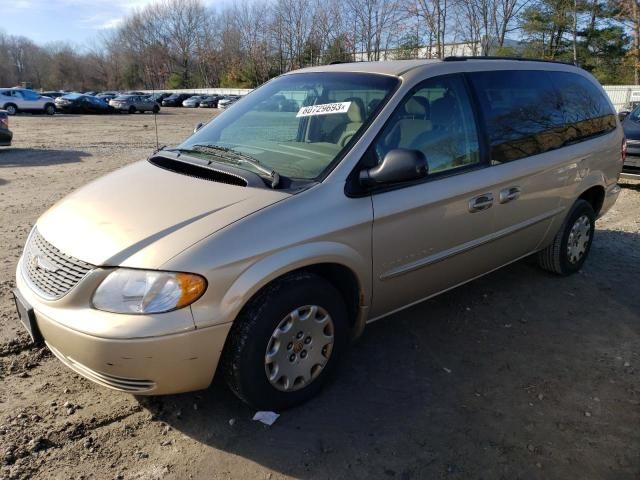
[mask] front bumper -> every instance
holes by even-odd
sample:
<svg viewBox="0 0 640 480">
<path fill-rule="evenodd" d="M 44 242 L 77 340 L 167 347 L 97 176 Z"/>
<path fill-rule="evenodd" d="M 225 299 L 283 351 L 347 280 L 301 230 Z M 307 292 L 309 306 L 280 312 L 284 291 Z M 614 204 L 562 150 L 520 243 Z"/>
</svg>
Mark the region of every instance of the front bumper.
<svg viewBox="0 0 640 480">
<path fill-rule="evenodd" d="M 138 337 L 132 332 L 130 338 L 115 338 L 107 336 L 111 327 L 104 312 L 82 308 L 84 322 L 88 325 L 104 325 L 105 336 L 97 332 L 90 334 L 68 327 L 67 317 L 77 317 L 79 309 L 67 304 L 58 308 L 52 305 L 61 301 L 66 297 L 56 302 L 46 302 L 33 292 L 23 277 L 20 263 L 16 274 L 17 288 L 28 303 L 33 307 L 37 326 L 48 348 L 67 366 L 84 377 L 105 387 L 124 392 L 145 395 L 173 394 L 207 388 L 212 381 L 231 323 L 155 336 L 149 336 L 149 329 L 145 328 L 144 337 Z M 110 314 L 112 324 L 129 323 L 133 325 L 141 321 L 140 316 L 116 314 Z"/>
</svg>

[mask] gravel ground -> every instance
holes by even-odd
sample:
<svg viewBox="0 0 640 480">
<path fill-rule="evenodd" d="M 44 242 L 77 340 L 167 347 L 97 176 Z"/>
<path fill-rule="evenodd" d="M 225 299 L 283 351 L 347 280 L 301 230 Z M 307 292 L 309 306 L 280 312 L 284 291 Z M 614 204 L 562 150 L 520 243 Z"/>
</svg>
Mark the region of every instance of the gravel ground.
<svg viewBox="0 0 640 480">
<path fill-rule="evenodd" d="M 107 172 L 148 155 L 156 144 L 151 114 L 100 117 L 68 115 L 55 117 L 19 116 L 11 119 L 15 145 L 0 152 L 0 478 L 79 479 L 285 478 L 492 479 L 639 479 L 640 471 L 640 182 L 625 181 L 617 205 L 598 223 L 594 246 L 583 271 L 569 278 L 558 278 L 541 271 L 528 261 L 518 263 L 370 326 L 351 352 L 335 380 L 317 398 L 300 408 L 285 412 L 271 428 L 250 420 L 254 412 L 237 401 L 217 378 L 207 391 L 166 397 L 137 398 L 98 387 L 70 372 L 46 351 L 30 348 L 17 320 L 10 295 L 16 263 L 30 227 L 44 210 L 70 191 Z M 158 117 L 160 144 L 175 144 L 215 111 L 166 109 Z"/>
</svg>

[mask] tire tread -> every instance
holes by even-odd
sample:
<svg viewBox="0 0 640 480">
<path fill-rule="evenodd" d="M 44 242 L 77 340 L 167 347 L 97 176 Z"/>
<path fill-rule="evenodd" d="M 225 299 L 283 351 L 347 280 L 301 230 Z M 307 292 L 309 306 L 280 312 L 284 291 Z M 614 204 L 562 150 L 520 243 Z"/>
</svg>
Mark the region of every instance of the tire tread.
<svg viewBox="0 0 640 480">
<path fill-rule="evenodd" d="M 590 203 L 582 199 L 578 199 L 573 205 L 555 236 L 552 243 L 539 252 L 536 257 L 538 265 L 543 269 L 552 273 L 563 276 L 567 275 L 573 272 L 567 270 L 563 265 L 563 260 L 565 253 L 563 253 L 563 245 L 569 222 L 573 217 L 576 211 L 583 210 L 590 212 L 592 218 L 595 218 L 595 214 Z M 584 258 L 588 255 L 588 251 Z"/>
</svg>

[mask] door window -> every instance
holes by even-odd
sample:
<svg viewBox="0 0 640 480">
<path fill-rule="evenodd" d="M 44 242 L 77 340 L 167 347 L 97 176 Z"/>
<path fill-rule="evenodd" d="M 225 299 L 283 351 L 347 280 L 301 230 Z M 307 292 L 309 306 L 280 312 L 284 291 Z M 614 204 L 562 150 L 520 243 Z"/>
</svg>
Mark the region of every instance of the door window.
<svg viewBox="0 0 640 480">
<path fill-rule="evenodd" d="M 27 90 L 23 90 L 21 93 L 25 100 L 32 101 L 38 100 L 41 96 L 37 93 L 32 91 Z"/>
<path fill-rule="evenodd" d="M 430 79 L 422 83 L 399 106 L 376 141 L 374 148 L 374 163 L 381 162 L 386 153 L 394 149 L 411 149 L 423 152 L 427 160 L 430 174 L 453 170 L 479 163 L 480 159 L 479 144 L 473 112 L 464 81 L 461 77 L 449 76 Z"/>
<path fill-rule="evenodd" d="M 519 71 L 501 71 L 473 72 L 470 76 L 478 96 L 490 144 L 490 157 L 493 163 L 501 163 L 538 154 L 560 147 L 564 141 L 561 130 L 564 123 L 561 107 L 561 101 L 547 71 Z"/>
</svg>

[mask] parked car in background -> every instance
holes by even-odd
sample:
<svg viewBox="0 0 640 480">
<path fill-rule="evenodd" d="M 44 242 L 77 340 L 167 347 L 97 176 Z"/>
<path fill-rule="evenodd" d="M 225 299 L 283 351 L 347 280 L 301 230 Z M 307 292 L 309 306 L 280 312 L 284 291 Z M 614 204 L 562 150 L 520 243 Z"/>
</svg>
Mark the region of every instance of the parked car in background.
<svg viewBox="0 0 640 480">
<path fill-rule="evenodd" d="M 0 110 L 0 146 L 10 146 L 12 141 L 13 134 L 9 128 L 9 117 L 8 112 L 4 110 Z"/>
<path fill-rule="evenodd" d="M 49 97 L 54 99 L 64 95 L 67 93 L 60 91 L 46 91 L 41 93 L 42 96 Z"/>
<path fill-rule="evenodd" d="M 219 109 L 223 109 L 227 108 L 234 103 L 241 97 L 237 95 L 227 95 L 218 101 L 218 107 Z"/>
<path fill-rule="evenodd" d="M 267 101 L 262 102 L 261 104 L 257 106 L 257 109 L 261 111 L 284 112 L 297 112 L 299 108 L 298 103 L 294 100 L 286 98 L 284 95 L 277 95 Z"/>
<path fill-rule="evenodd" d="M 218 101 L 223 97 L 219 95 L 211 95 L 213 96 L 208 96 L 204 97 L 200 100 L 200 104 L 199 107 L 202 108 L 217 108 L 218 106 Z"/>
<path fill-rule="evenodd" d="M 147 93 L 139 91 L 129 91 L 124 93 L 126 95 L 148 95 Z"/>
<path fill-rule="evenodd" d="M 622 122 L 623 129 L 625 134 L 627 150 L 623 168 L 623 173 L 627 175 L 631 175 L 640 177 L 640 105 L 627 115 Z"/>
<path fill-rule="evenodd" d="M 56 108 L 63 113 L 91 113 L 96 114 L 109 113 L 113 113 L 114 109 L 107 104 L 103 99 L 88 95 L 76 93 L 71 93 L 55 99 Z"/>
<path fill-rule="evenodd" d="M 150 111 L 157 114 L 160 110 L 160 107 L 158 103 L 150 99 L 144 95 L 122 95 L 110 100 L 109 105 L 116 110 L 131 113 Z"/>
<path fill-rule="evenodd" d="M 182 106 L 188 108 L 195 108 L 199 107 L 200 103 L 201 100 L 205 98 L 205 97 L 197 95 L 195 95 L 190 97 L 182 102 Z"/>
<path fill-rule="evenodd" d="M 44 96 L 32 90 L 19 88 L 13 88 L 9 89 L 0 89 L 0 109 L 6 110 L 10 116 L 20 112 L 41 113 L 45 113 L 49 115 L 54 115 L 56 110 L 53 98 Z"/>
<path fill-rule="evenodd" d="M 96 98 L 99 98 L 103 100 L 108 104 L 108 103 L 111 99 L 115 98 L 120 95 L 118 92 L 102 92 L 95 95 Z"/>
<path fill-rule="evenodd" d="M 162 106 L 171 107 L 181 107 L 183 101 L 194 95 L 191 94 L 172 94 L 162 100 Z"/>
<path fill-rule="evenodd" d="M 157 93 L 146 96 L 150 99 L 148 100 L 154 101 L 159 104 L 161 104 L 162 100 L 163 100 L 171 95 L 172 94 L 168 93 L 164 92 L 165 93 Z"/>
</svg>

